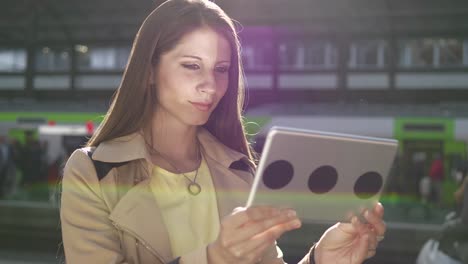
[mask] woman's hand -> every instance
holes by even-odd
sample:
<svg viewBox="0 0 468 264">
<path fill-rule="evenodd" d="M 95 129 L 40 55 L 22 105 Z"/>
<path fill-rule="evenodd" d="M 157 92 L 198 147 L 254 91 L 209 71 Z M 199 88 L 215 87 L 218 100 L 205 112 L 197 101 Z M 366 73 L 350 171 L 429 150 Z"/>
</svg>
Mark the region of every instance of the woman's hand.
<svg viewBox="0 0 468 264">
<path fill-rule="evenodd" d="M 338 223 L 327 230 L 316 245 L 314 255 L 317 264 L 328 263 L 353 264 L 361 263 L 366 259 L 375 255 L 378 243 L 383 239 L 386 230 L 386 226 L 382 218 L 384 213 L 384 208 L 379 202 L 371 211 L 366 210 L 363 215 L 368 223 L 363 223 L 355 216 L 352 218 L 351 223 Z"/>
<path fill-rule="evenodd" d="M 260 261 L 268 248 L 274 245 L 275 240 L 279 238 L 284 232 L 299 228 L 302 224 L 297 217 L 295 211 L 287 209 L 281 210 L 276 208 L 265 206 L 259 206 L 248 208 L 236 208 L 233 213 L 222 220 L 220 227 L 220 232 L 216 241 L 215 241 L 208 246 L 208 259 L 209 263 L 236 263 L 256 263 Z"/>
</svg>

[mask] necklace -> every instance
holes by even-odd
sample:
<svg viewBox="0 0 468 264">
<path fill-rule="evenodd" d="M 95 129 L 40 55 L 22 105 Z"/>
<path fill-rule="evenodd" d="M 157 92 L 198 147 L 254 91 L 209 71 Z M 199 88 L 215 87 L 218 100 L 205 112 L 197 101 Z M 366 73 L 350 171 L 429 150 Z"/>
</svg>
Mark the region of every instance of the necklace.
<svg viewBox="0 0 468 264">
<path fill-rule="evenodd" d="M 158 155 L 172 167 L 176 170 L 177 173 L 183 175 L 189 182 L 188 186 L 187 184 L 187 189 L 190 194 L 194 196 L 198 195 L 201 191 L 201 187 L 196 181 L 197 178 L 200 165 L 197 167 L 194 178 L 193 180 L 183 173 L 175 166 L 161 153 L 155 149 L 150 145 L 146 143 L 148 148 L 151 153 L 152 154 L 156 154 Z M 201 154 L 198 147 L 199 164 L 201 164 L 202 159 Z"/>
</svg>

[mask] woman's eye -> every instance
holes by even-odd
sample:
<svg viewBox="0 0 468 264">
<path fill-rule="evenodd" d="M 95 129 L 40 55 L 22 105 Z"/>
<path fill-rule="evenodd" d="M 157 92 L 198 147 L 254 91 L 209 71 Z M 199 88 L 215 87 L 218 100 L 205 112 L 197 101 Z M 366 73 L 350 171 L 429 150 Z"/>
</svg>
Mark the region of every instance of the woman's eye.
<svg viewBox="0 0 468 264">
<path fill-rule="evenodd" d="M 224 66 L 219 66 L 221 67 L 216 67 L 215 70 L 220 73 L 224 73 L 228 72 L 229 68 L 230 67 Z"/>
<path fill-rule="evenodd" d="M 183 67 L 191 70 L 196 70 L 200 69 L 200 66 L 196 64 L 182 64 Z"/>
</svg>

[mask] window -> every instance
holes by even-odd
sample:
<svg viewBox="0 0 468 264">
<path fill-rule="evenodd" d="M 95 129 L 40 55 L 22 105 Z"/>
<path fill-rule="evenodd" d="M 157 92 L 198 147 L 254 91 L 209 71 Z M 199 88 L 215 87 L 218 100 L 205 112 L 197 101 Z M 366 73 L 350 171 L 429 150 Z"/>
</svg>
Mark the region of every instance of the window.
<svg viewBox="0 0 468 264">
<path fill-rule="evenodd" d="M 442 39 L 438 41 L 439 57 L 439 66 L 443 67 L 446 66 L 463 66 L 463 41 L 458 39 Z"/>
<path fill-rule="evenodd" d="M 250 40 L 245 42 L 242 46 L 242 50 L 241 54 L 244 68 L 247 70 L 271 70 L 272 66 L 273 48 L 271 42 L 261 41 L 255 41 Z"/>
<path fill-rule="evenodd" d="M 26 51 L 21 49 L 4 49 L 0 48 L 0 71 L 3 72 L 21 72 L 25 70 L 27 61 L 26 56 Z"/>
<path fill-rule="evenodd" d="M 44 47 L 36 52 L 36 71 L 55 72 L 66 71 L 70 70 L 71 59 L 70 52 L 69 48 L 58 48 Z"/>
<path fill-rule="evenodd" d="M 433 38 L 426 38 L 424 39 L 417 39 L 401 41 L 399 46 L 400 48 L 400 66 L 405 67 L 426 67 L 430 68 L 445 67 L 460 67 L 468 64 L 464 62 L 466 46 L 464 49 L 464 43 L 462 39 L 448 38 L 441 38 L 437 39 Z"/>
<path fill-rule="evenodd" d="M 409 40 L 401 41 L 399 46 L 400 54 L 399 58 L 400 60 L 399 64 L 403 67 L 432 67 L 434 64 L 434 48 L 436 44 L 436 40 L 427 38 L 425 39 L 413 40 Z"/>
<path fill-rule="evenodd" d="M 303 47 L 297 43 L 293 43 L 292 42 L 288 43 L 281 43 L 279 46 L 279 54 L 280 68 L 283 69 L 299 69 L 303 68 L 303 58 L 304 56 L 302 51 Z"/>
<path fill-rule="evenodd" d="M 131 48 L 129 47 L 91 47 L 83 45 L 76 45 L 75 49 L 77 56 L 77 64 L 79 70 L 98 71 L 102 71 L 123 70 L 127 63 Z"/>
<path fill-rule="evenodd" d="M 279 52 L 280 68 L 286 70 L 303 70 L 326 69 L 335 68 L 337 64 L 337 50 L 334 44 L 327 41 L 301 40 L 294 41 L 286 41 L 279 44 Z"/>
<path fill-rule="evenodd" d="M 382 40 L 359 40 L 351 43 L 350 48 L 350 54 L 349 67 L 353 69 L 364 68 L 383 68 L 387 65 L 388 59 L 388 50 L 386 42 Z"/>
</svg>

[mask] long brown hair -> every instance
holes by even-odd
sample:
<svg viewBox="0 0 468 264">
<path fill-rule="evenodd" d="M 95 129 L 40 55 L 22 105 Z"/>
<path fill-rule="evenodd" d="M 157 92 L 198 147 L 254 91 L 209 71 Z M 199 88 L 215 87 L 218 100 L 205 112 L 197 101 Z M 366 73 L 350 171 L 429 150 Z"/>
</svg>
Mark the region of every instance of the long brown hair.
<svg viewBox="0 0 468 264">
<path fill-rule="evenodd" d="M 141 26 L 134 41 L 128 64 L 124 72 L 122 82 L 113 97 L 111 105 L 103 121 L 89 141 L 86 146 L 96 146 L 104 141 L 130 134 L 138 131 L 151 121 L 157 102 L 155 89 L 150 89 L 150 68 L 157 66 L 161 55 L 175 47 L 184 34 L 202 26 L 208 26 L 215 30 L 229 41 L 231 48 L 231 66 L 229 70 L 229 85 L 226 93 L 204 126 L 225 145 L 246 155 L 253 161 L 253 154 L 248 144 L 242 122 L 242 111 L 244 99 L 244 85 L 242 64 L 240 58 L 240 46 L 234 23 L 222 9 L 215 4 L 207 0 L 168 0 L 155 9 L 145 20 Z"/>
</svg>

